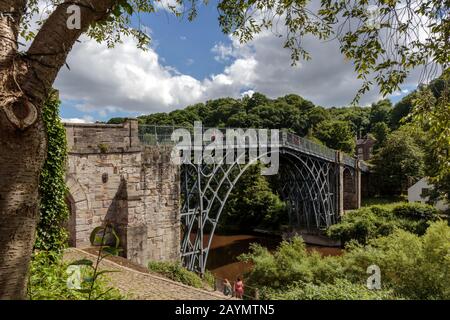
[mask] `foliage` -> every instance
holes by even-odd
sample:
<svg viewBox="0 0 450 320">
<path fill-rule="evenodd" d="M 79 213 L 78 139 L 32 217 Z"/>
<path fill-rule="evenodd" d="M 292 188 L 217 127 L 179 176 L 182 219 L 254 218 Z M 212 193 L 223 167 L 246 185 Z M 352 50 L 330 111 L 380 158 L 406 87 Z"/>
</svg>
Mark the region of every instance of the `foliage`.
<svg viewBox="0 0 450 320">
<path fill-rule="evenodd" d="M 376 141 L 377 141 L 375 145 L 376 149 L 378 149 L 384 146 L 390 132 L 388 125 L 384 122 L 378 122 L 373 125 L 371 132 Z"/>
<path fill-rule="evenodd" d="M 197 288 L 203 288 L 206 286 L 210 286 L 213 278 L 209 273 L 204 282 L 200 276 L 193 272 L 188 270 L 182 266 L 180 262 L 169 262 L 153 261 L 148 264 L 149 270 L 160 274 L 172 280 Z"/>
<path fill-rule="evenodd" d="M 347 246 L 343 255 L 334 257 L 321 257 L 318 253 L 306 251 L 303 241 L 295 237 L 291 243 L 283 242 L 277 250 L 272 253 L 258 245 L 252 245 L 252 252 L 240 258 L 255 265 L 248 275 L 247 283 L 259 288 L 263 298 L 278 299 L 437 299 L 450 299 L 450 228 L 446 222 L 438 221 L 430 224 L 425 234 L 420 236 L 398 229 L 386 236 L 372 239 L 365 245 L 354 242 Z M 364 287 L 368 278 L 367 269 L 372 264 L 379 266 L 381 273 L 381 291 L 368 291 Z"/>
<path fill-rule="evenodd" d="M 274 193 L 271 188 L 269 182 L 265 176 L 261 175 L 261 167 L 260 163 L 249 167 L 242 175 L 230 194 L 225 206 L 224 211 L 220 220 L 220 224 L 225 227 L 229 225 L 238 226 L 240 230 L 251 230 L 258 226 L 263 226 L 269 228 L 277 227 L 286 219 L 287 215 L 286 209 L 284 203 L 280 200 L 279 196 Z"/>
<path fill-rule="evenodd" d="M 99 284 L 99 276 L 116 271 L 103 270 L 99 270 L 100 263 L 108 256 L 117 256 L 122 249 L 119 248 L 120 240 L 112 225 L 106 223 L 105 225 L 94 228 L 90 235 L 90 241 L 92 246 L 97 245 L 99 246 L 97 258 L 95 265 L 91 260 L 85 259 L 73 262 L 69 265 L 81 266 L 85 266 L 88 270 L 91 276 L 84 279 L 83 284 L 87 287 L 80 290 L 88 295 L 88 299 L 98 299 L 108 292 L 103 292 L 97 295 L 95 291 Z"/>
<path fill-rule="evenodd" d="M 396 216 L 402 218 L 412 219 L 431 220 L 435 220 L 439 217 L 439 213 L 437 209 L 429 205 L 425 205 L 420 203 L 404 203 L 393 208 L 392 212 Z"/>
<path fill-rule="evenodd" d="M 320 123 L 317 127 L 314 134 L 318 139 L 322 141 L 330 148 L 340 150 L 352 155 L 354 154 L 355 146 L 355 136 L 350 127 L 348 123 L 343 121 L 337 120 L 327 120 Z"/>
<path fill-rule="evenodd" d="M 449 65 L 448 56 L 448 6 L 441 0 L 420 0 L 405 4 L 400 0 L 387 1 L 379 0 L 373 2 L 352 0 L 334 0 L 322 1 L 320 5 L 316 5 L 311 1 L 256 1 L 222 0 L 217 3 L 219 25 L 225 34 L 232 34 L 242 43 L 251 41 L 258 33 L 270 31 L 276 36 L 284 38 L 284 47 L 290 49 L 293 65 L 299 60 L 311 58 L 305 47 L 303 39 L 312 36 L 322 40 L 332 38 L 339 40 L 342 54 L 352 61 L 359 78 L 364 81 L 357 95 L 356 100 L 376 84 L 383 95 L 393 93 L 406 78 L 411 70 L 419 66 L 428 66 L 431 62 L 445 69 Z M 198 13 L 198 6 L 210 3 L 206 0 L 178 1 L 165 3 L 160 1 L 121 0 L 115 2 L 112 8 L 105 17 L 91 24 L 87 35 L 99 42 L 106 42 L 110 48 L 122 41 L 123 36 L 130 35 L 137 39 L 137 46 L 145 50 L 150 42 L 150 37 L 140 25 L 135 26 L 133 16 L 155 12 L 156 5 L 163 6 L 177 17 L 186 17 L 190 21 L 196 18 Z M 40 26 L 45 18 L 39 14 L 39 1 L 33 0 L 27 2 L 27 9 L 21 23 L 21 35 L 28 40 L 35 37 L 31 27 L 34 18 Z M 51 12 L 55 5 L 60 5 L 61 0 L 45 0 L 46 9 Z M 419 37 L 424 32 L 428 37 Z M 408 19 L 398 20 L 406 15 Z M 427 74 L 433 73 L 427 69 Z"/>
<path fill-rule="evenodd" d="M 69 275 L 67 271 L 69 263 L 62 261 L 62 256 L 54 252 L 39 251 L 35 251 L 32 258 L 29 274 L 28 291 L 28 296 L 30 300 L 84 300 L 88 299 L 88 294 L 79 290 L 70 289 L 67 285 L 67 279 Z M 99 297 L 103 300 L 116 300 L 124 298 L 117 289 L 113 289 L 108 287 L 105 279 L 97 279 L 97 284 L 93 289 L 92 296 Z M 91 276 L 87 270 L 82 269 L 85 277 Z"/>
<path fill-rule="evenodd" d="M 60 251 L 66 246 L 67 234 L 64 225 L 69 215 L 69 211 L 65 199 L 68 191 L 65 182 L 65 176 L 67 153 L 67 145 L 65 129 L 59 117 L 59 107 L 60 103 L 57 92 L 53 91 L 44 106 L 42 114 L 46 129 L 47 135 L 47 158 L 42 169 L 39 182 L 39 193 L 41 198 L 40 205 L 40 219 L 37 228 L 37 236 L 35 244 L 35 249 L 50 251 Z"/>
<path fill-rule="evenodd" d="M 408 131 L 404 130 L 398 130 L 390 134 L 385 144 L 378 152 L 373 159 L 375 179 L 381 195 L 398 195 L 405 191 L 411 184 L 416 182 L 423 176 L 424 170 L 424 155 L 423 151 Z"/>
<path fill-rule="evenodd" d="M 288 284 L 299 281 L 317 284 L 324 282 L 329 282 L 339 275 L 341 271 L 336 257 L 326 257 L 322 258 L 318 252 L 308 253 L 304 243 L 300 238 L 294 238 L 291 243 L 283 240 L 276 252 L 272 253 L 267 249 L 258 244 L 252 244 L 250 248 L 250 253 L 241 255 L 239 259 L 248 263 L 252 263 L 253 267 L 250 273 L 246 278 L 246 283 L 250 286 L 266 287 L 276 289 L 286 288 Z"/>
<path fill-rule="evenodd" d="M 113 117 L 115 118 L 111 118 L 107 123 L 108 124 L 120 124 L 124 123 L 126 119 L 121 117 Z"/>
<path fill-rule="evenodd" d="M 365 245 L 370 239 L 388 235 L 392 233 L 397 229 L 402 229 L 418 235 L 423 235 L 428 227 L 429 222 L 438 220 L 438 211 L 432 206 L 415 203 L 400 203 L 402 204 L 384 205 L 379 205 L 363 208 L 346 213 L 338 224 L 333 225 L 328 228 L 327 234 L 334 239 L 339 239 L 344 242 L 356 241 Z"/>
<path fill-rule="evenodd" d="M 406 197 L 363 197 L 361 205 L 362 207 L 366 207 L 376 205 L 396 205 L 401 203 L 407 201 Z"/>
<path fill-rule="evenodd" d="M 369 290 L 364 284 L 356 284 L 342 278 L 338 278 L 335 282 L 331 284 L 330 283 L 315 285 L 317 284 L 299 282 L 289 286 L 286 290 L 280 291 L 269 291 L 265 294 L 267 299 L 280 300 L 385 300 L 400 299 L 390 290 Z"/>
<path fill-rule="evenodd" d="M 434 161 L 427 168 L 428 175 L 438 191 L 450 201 L 450 103 L 450 94 L 449 85 L 450 69 L 447 69 L 440 78 L 433 81 L 430 85 L 420 87 L 413 101 L 414 110 L 411 117 L 416 124 L 428 133 L 431 143 L 429 151 Z"/>
<path fill-rule="evenodd" d="M 372 126 L 378 123 L 389 123 L 391 116 L 392 108 L 392 104 L 389 99 L 384 99 L 372 104 L 372 106 L 370 110 L 370 122 Z"/>
<path fill-rule="evenodd" d="M 412 299 L 450 299 L 450 228 L 446 222 L 440 221 L 431 224 L 424 235 L 420 237 L 402 230 L 396 230 L 392 235 L 371 240 L 367 246 L 353 244 L 348 247 L 343 259 L 345 272 L 352 281 L 362 281 L 367 278 L 365 272 L 368 265 L 375 264 L 380 267 L 383 287 L 392 289 L 397 294 Z"/>
</svg>

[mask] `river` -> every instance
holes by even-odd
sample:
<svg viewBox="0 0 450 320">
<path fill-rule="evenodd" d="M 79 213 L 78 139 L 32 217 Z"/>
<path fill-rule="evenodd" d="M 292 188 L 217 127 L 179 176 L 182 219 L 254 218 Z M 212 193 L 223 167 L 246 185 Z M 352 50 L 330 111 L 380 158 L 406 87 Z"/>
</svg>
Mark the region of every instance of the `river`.
<svg viewBox="0 0 450 320">
<path fill-rule="evenodd" d="M 250 243 L 258 243 L 272 251 L 275 250 L 281 241 L 281 238 L 276 236 L 262 235 L 219 235 L 215 234 L 213 238 L 207 262 L 207 269 L 213 273 L 217 278 L 222 279 L 226 278 L 233 281 L 238 277 L 243 277 L 243 274 L 251 269 L 251 265 L 243 262 L 237 261 L 237 257 L 243 253 L 249 253 Z M 339 247 L 333 247 L 307 245 L 307 249 L 317 251 L 325 256 L 334 255 L 340 255 L 342 251 Z M 208 237 L 205 234 L 205 243 Z"/>
</svg>

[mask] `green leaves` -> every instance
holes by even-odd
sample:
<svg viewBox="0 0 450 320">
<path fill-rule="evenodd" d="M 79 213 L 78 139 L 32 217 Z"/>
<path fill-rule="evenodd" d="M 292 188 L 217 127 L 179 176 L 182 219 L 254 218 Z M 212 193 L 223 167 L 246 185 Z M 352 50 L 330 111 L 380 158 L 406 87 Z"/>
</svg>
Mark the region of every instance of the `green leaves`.
<svg viewBox="0 0 450 320">
<path fill-rule="evenodd" d="M 51 92 L 43 109 L 43 118 L 46 128 L 48 142 L 47 149 L 47 158 L 41 173 L 39 183 L 39 193 L 41 198 L 40 205 L 40 219 L 37 228 L 37 238 L 35 244 L 36 249 L 52 251 L 60 251 L 67 246 L 67 231 L 63 226 L 69 216 L 69 212 L 66 202 L 67 188 L 65 184 L 65 175 L 67 155 L 67 145 L 65 129 L 59 116 L 59 102 L 58 91 Z"/>
<path fill-rule="evenodd" d="M 92 266 L 93 264 L 93 262 L 91 260 L 87 259 L 80 259 L 82 260 L 78 260 L 70 263 L 69 265 L 79 265 Z"/>
</svg>

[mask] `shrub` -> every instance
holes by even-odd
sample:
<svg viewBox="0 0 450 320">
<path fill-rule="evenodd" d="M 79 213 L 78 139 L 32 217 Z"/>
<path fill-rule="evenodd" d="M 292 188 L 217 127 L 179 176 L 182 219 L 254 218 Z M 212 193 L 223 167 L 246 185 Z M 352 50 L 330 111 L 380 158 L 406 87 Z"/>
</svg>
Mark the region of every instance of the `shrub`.
<svg viewBox="0 0 450 320">
<path fill-rule="evenodd" d="M 286 288 L 290 283 L 299 281 L 317 283 L 330 281 L 341 274 L 340 264 L 338 262 L 339 257 L 322 257 L 316 252 L 308 253 L 302 238 L 295 237 L 291 242 L 283 241 L 278 248 L 276 252 L 272 253 L 265 248 L 257 244 L 251 244 L 251 252 L 240 256 L 239 260 L 251 263 L 253 264 L 253 268 L 246 278 L 247 286 L 252 286 L 265 287 L 277 289 Z"/>
<path fill-rule="evenodd" d="M 337 279 L 333 284 L 322 284 L 318 285 L 310 283 L 298 283 L 289 287 L 286 291 L 268 292 L 265 297 L 266 299 L 283 300 L 375 300 L 398 299 L 391 290 L 369 290 L 364 284 L 355 284 L 345 279 Z"/>
<path fill-rule="evenodd" d="M 366 268 L 373 263 L 380 267 L 383 287 L 392 289 L 396 294 L 414 299 L 450 299 L 450 227 L 443 221 L 431 223 L 425 234 L 421 237 L 406 231 L 397 229 L 394 233 L 386 237 L 371 240 L 368 245 L 364 246 L 360 244 L 353 243 L 349 245 L 346 252 L 342 257 L 343 267 L 348 278 L 354 282 L 367 279 Z"/>
<path fill-rule="evenodd" d="M 439 215 L 439 211 L 432 206 L 424 204 L 418 203 L 403 203 L 393 208 L 393 212 L 395 216 L 402 218 L 413 219 L 436 220 Z"/>
<path fill-rule="evenodd" d="M 346 213 L 340 223 L 331 226 L 327 231 L 327 235 L 335 239 L 339 239 L 344 242 L 355 240 L 360 243 L 365 244 L 371 239 L 391 234 L 397 228 L 419 235 L 423 235 L 427 229 L 430 222 L 437 220 L 439 212 L 432 206 L 414 203 L 401 203 L 394 205 L 377 205 L 363 208 Z"/>
<path fill-rule="evenodd" d="M 339 239 L 344 242 L 355 240 L 361 243 L 367 243 L 368 239 L 391 234 L 397 225 L 393 220 L 391 214 L 387 211 L 378 206 L 372 206 L 374 207 L 364 208 L 347 213 L 342 219 L 341 222 L 330 227 L 327 231 L 327 235 L 335 239 Z"/>
<path fill-rule="evenodd" d="M 241 257 L 247 261 L 253 263 L 254 267 L 247 276 L 247 283 L 260 289 L 261 297 L 271 299 L 396 299 L 401 297 L 407 299 L 450 299 L 450 228 L 445 220 L 431 223 L 424 235 L 420 236 L 397 228 L 387 236 L 370 239 L 366 245 L 353 241 L 348 244 L 343 255 L 336 257 L 322 257 L 316 253 L 307 253 L 303 243 L 300 239 L 295 239 L 291 243 L 283 242 L 275 253 L 271 253 L 266 249 L 256 245 L 252 245 L 252 252 Z M 381 270 L 381 291 L 371 292 L 364 289 L 368 276 L 367 268 L 375 263 Z"/>
<path fill-rule="evenodd" d="M 149 262 L 148 266 L 149 270 L 160 274 L 172 280 L 183 283 L 183 284 L 198 288 L 203 288 L 204 284 L 201 277 L 195 273 L 184 268 L 180 263 L 176 262 L 165 262 L 155 261 L 153 262 Z"/>
<path fill-rule="evenodd" d="M 67 271 L 69 264 L 62 261 L 61 255 L 54 252 L 50 252 L 40 251 L 33 254 L 32 260 L 30 266 L 28 288 L 28 296 L 30 300 L 84 300 L 88 299 L 88 294 L 84 291 L 68 288 L 67 283 L 68 274 Z M 93 289 L 93 296 L 103 300 L 116 300 L 124 298 L 117 289 L 108 287 L 105 279 L 99 277 Z"/>
</svg>

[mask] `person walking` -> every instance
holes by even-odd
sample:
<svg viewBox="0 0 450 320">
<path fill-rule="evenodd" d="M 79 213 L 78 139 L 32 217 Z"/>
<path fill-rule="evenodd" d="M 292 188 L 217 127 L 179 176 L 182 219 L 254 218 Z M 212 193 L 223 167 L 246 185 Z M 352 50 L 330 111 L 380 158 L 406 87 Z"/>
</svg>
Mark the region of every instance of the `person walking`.
<svg viewBox="0 0 450 320">
<path fill-rule="evenodd" d="M 242 299 L 244 292 L 244 285 L 242 280 L 238 277 L 234 287 L 235 295 L 237 298 Z"/>
<path fill-rule="evenodd" d="M 223 284 L 223 294 L 226 296 L 228 296 L 232 294 L 232 286 L 228 279 L 225 278 Z"/>
</svg>

